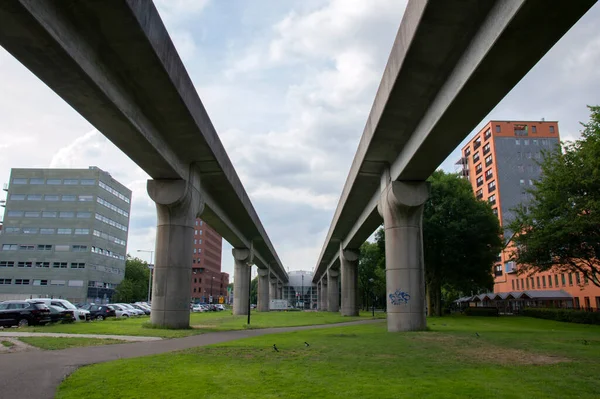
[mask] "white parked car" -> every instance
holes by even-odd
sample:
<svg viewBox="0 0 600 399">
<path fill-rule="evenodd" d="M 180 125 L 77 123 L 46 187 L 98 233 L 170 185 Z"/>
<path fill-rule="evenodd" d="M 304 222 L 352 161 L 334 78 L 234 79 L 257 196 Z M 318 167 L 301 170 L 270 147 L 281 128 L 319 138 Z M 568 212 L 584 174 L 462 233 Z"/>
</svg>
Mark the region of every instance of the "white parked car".
<svg viewBox="0 0 600 399">
<path fill-rule="evenodd" d="M 70 301 L 63 299 L 39 298 L 27 300 L 30 302 L 41 302 L 49 306 L 53 306 L 61 308 L 67 310 L 73 311 L 75 318 L 76 322 L 86 321 L 90 320 L 90 311 L 83 309 L 79 309 L 73 305 Z"/>
<path fill-rule="evenodd" d="M 110 308 L 114 309 L 116 314 L 116 317 L 119 318 L 123 317 L 124 318 L 128 318 L 132 316 L 132 315 L 129 309 L 123 307 L 119 304 L 108 304 L 107 306 Z"/>
<path fill-rule="evenodd" d="M 218 312 L 219 311 L 224 311 L 225 309 L 224 305 L 222 304 L 216 304 L 215 306 Z"/>
<path fill-rule="evenodd" d="M 192 306 L 192 312 L 204 312 L 205 310 L 202 305 L 196 304 Z"/>
<path fill-rule="evenodd" d="M 145 314 L 145 312 L 132 306 L 128 304 L 122 303 L 118 303 L 121 307 L 125 307 L 125 308 L 129 309 L 131 315 L 138 316 L 146 315 Z"/>
</svg>

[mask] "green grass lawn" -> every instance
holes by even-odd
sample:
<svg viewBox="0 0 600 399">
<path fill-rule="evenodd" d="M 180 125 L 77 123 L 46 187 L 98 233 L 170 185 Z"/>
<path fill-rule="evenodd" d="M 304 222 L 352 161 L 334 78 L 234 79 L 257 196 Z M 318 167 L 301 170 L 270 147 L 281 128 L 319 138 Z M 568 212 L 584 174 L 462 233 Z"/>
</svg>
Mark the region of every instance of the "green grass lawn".
<svg viewBox="0 0 600 399">
<path fill-rule="evenodd" d="M 84 334 L 155 336 L 167 338 L 174 338 L 200 334 L 213 331 L 238 330 L 247 328 L 247 316 L 233 316 L 231 311 L 224 311 L 220 312 L 194 313 L 190 316 L 191 329 L 180 330 L 148 328 L 144 325 L 150 321 L 149 317 L 122 319 L 110 318 L 106 320 L 82 323 L 60 324 L 45 326 L 37 326 L 19 329 L 19 331 L 30 332 L 46 332 Z M 269 312 L 265 313 L 253 312 L 251 316 L 251 328 L 283 327 L 338 323 L 371 318 L 371 313 L 361 313 L 361 317 L 343 317 L 337 313 L 319 312 Z M 385 317 L 385 314 L 376 314 L 376 317 Z"/>
<path fill-rule="evenodd" d="M 0 343 L 2 346 L 10 348 L 14 346 L 15 344 L 12 342 L 4 340 L 3 340 L 1 341 L 0 342 Z"/>
<path fill-rule="evenodd" d="M 60 350 L 74 347 L 93 346 L 124 343 L 125 341 L 110 339 L 82 338 L 35 337 L 19 337 L 19 340 L 25 343 L 44 350 Z"/>
<path fill-rule="evenodd" d="M 385 323 L 303 331 L 263 336 L 169 354 L 123 360 L 83 367 L 66 379 L 59 388 L 57 398 L 218 398 L 230 397 L 241 398 L 474 398 L 597 398 L 600 388 L 600 327 L 570 324 L 519 317 L 488 318 L 446 317 L 428 319 L 430 331 L 410 333 L 387 333 Z M 273 351 L 272 344 L 277 344 L 280 352 Z"/>
</svg>

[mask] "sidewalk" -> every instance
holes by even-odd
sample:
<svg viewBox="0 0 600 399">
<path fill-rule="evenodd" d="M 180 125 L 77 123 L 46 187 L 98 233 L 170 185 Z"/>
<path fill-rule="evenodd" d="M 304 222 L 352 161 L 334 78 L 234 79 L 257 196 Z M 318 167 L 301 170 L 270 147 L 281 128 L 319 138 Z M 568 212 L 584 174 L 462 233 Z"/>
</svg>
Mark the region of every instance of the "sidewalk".
<svg viewBox="0 0 600 399">
<path fill-rule="evenodd" d="M 10 353 L 0 355 L 0 381 L 2 385 L 0 392 L 0 399 L 26 398 L 31 399 L 50 399 L 54 397 L 57 388 L 64 378 L 81 366 L 109 361 L 164 353 L 240 339 L 278 333 L 366 324 L 383 323 L 383 319 L 320 325 L 220 332 L 210 333 L 174 339 L 163 339 L 159 342 L 151 341 L 109 345 L 73 348 L 56 351 L 41 351 Z"/>
<path fill-rule="evenodd" d="M 111 339 L 134 342 L 141 341 L 154 341 L 161 340 L 164 338 L 158 337 L 135 336 L 115 335 L 84 334 L 51 333 L 40 333 L 20 332 L 14 331 L 16 332 L 0 332 L 0 338 L 5 337 L 12 337 L 16 338 L 23 337 L 51 337 L 74 338 L 88 338 Z"/>
</svg>

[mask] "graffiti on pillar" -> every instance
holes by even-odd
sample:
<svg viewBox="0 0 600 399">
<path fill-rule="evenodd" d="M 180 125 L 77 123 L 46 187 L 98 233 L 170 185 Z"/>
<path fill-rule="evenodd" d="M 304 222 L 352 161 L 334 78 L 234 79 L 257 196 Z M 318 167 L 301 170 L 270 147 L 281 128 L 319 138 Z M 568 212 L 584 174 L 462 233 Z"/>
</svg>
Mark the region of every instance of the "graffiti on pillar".
<svg viewBox="0 0 600 399">
<path fill-rule="evenodd" d="M 410 296 L 408 293 L 398 289 L 393 293 L 389 294 L 390 302 L 391 300 L 392 305 L 408 304 L 409 300 L 410 300 Z"/>
</svg>

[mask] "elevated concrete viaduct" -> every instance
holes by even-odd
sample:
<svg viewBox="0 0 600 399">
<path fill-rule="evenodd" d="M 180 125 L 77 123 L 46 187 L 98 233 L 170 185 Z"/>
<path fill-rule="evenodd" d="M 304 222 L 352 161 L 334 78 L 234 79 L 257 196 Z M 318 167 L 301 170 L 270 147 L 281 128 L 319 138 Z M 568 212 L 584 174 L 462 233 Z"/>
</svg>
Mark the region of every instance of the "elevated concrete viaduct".
<svg viewBox="0 0 600 399">
<path fill-rule="evenodd" d="M 249 265 L 254 264 L 278 283 L 287 283 L 288 277 L 262 225 L 153 3 L 145 0 L 81 1 L 6 0 L 0 2 L 0 44 L 124 152 L 152 178 L 148 183 L 148 193 L 157 206 L 158 222 L 151 322 L 156 325 L 188 327 L 194 220 L 199 215 L 234 247 L 235 271 L 235 314 L 246 314 L 247 308 Z"/>
<path fill-rule="evenodd" d="M 454 149 L 543 56 L 585 13 L 596 1 L 491 0 L 439 1 L 411 0 L 408 4 L 332 222 L 314 272 L 314 282 L 320 287 L 320 309 L 338 312 L 336 272 L 341 268 L 342 314 L 353 315 L 358 312 L 355 254 L 359 247 L 383 222 L 386 236 L 386 286 L 388 331 L 420 330 L 425 328 L 425 291 L 421 225 L 423 206 L 428 196 L 427 178 Z"/>
</svg>

